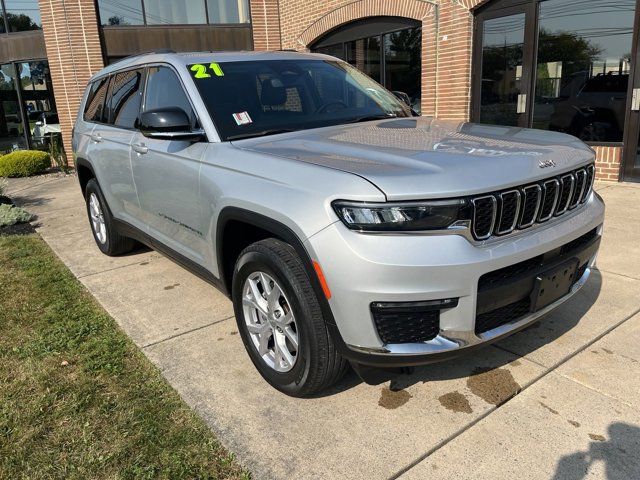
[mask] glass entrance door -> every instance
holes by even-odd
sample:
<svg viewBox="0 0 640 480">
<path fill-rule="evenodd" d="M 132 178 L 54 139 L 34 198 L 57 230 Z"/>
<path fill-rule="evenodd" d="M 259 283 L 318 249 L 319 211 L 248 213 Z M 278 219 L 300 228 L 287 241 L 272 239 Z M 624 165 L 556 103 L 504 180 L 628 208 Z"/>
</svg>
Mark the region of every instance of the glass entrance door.
<svg viewBox="0 0 640 480">
<path fill-rule="evenodd" d="M 531 80 L 530 61 L 532 53 L 530 23 L 528 19 L 531 14 L 531 3 L 517 7 L 507 8 L 480 14 L 476 19 L 475 44 L 481 47 L 476 49 L 474 64 L 474 85 L 473 118 L 482 123 L 510 126 L 527 126 L 530 107 L 530 84 Z"/>
<path fill-rule="evenodd" d="M 632 84 L 630 97 L 628 118 L 623 153 L 623 167 L 622 180 L 628 181 L 640 182 L 640 67 L 640 37 L 637 32 L 640 27 L 640 15 L 636 14 L 636 19 L 634 29 L 636 33 L 634 40 L 634 47 L 632 57 L 635 61 L 633 62 L 634 66 L 631 76 L 631 80 Z"/>
</svg>

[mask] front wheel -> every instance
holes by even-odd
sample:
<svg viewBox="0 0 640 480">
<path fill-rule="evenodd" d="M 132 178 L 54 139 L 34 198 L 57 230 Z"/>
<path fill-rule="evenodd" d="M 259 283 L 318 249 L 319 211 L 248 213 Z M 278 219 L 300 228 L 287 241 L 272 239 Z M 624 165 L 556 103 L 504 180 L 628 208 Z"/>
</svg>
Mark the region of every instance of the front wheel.
<svg viewBox="0 0 640 480">
<path fill-rule="evenodd" d="M 290 245 L 275 239 L 267 239 L 251 245 L 240 254 L 234 272 L 232 294 L 235 314 L 241 336 L 248 354 L 259 372 L 273 387 L 291 396 L 302 396 L 314 394 L 328 387 L 339 380 L 345 372 L 348 364 L 337 352 L 325 324 L 318 300 L 300 258 Z"/>
</svg>

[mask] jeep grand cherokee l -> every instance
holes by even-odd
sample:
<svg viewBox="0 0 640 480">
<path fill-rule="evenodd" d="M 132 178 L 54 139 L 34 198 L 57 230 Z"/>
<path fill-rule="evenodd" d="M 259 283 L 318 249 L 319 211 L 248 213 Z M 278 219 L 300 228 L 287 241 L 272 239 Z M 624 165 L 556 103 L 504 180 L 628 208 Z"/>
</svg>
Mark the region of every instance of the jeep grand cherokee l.
<svg viewBox="0 0 640 480">
<path fill-rule="evenodd" d="M 450 358 L 519 331 L 569 298 L 587 281 L 599 247 L 604 211 L 603 201 L 592 190 L 595 171 L 593 150 L 567 134 L 445 121 L 416 116 L 405 103 L 350 65 L 329 56 L 288 52 L 240 53 L 145 54 L 120 61 L 99 72 L 90 80 L 74 130 L 73 145 L 78 174 L 96 244 L 105 255 L 119 255 L 132 249 L 136 240 L 160 251 L 221 289 L 232 299 L 238 327 L 247 352 L 261 375 L 274 387 L 296 397 L 320 391 L 338 380 L 350 363 L 364 379 L 373 383 L 379 374 Z"/>
</svg>

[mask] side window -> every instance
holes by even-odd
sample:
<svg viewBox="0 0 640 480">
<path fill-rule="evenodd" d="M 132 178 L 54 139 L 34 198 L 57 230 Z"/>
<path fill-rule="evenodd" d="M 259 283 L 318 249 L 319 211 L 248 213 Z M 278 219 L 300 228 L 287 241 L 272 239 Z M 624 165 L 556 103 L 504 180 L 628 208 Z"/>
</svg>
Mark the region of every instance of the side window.
<svg viewBox="0 0 640 480">
<path fill-rule="evenodd" d="M 106 95 L 107 93 L 108 81 L 108 77 L 95 81 L 90 87 L 90 89 L 85 106 L 83 119 L 86 121 L 93 122 L 102 122 Z"/>
<path fill-rule="evenodd" d="M 184 110 L 191 120 L 192 127 L 195 127 L 197 122 L 195 113 L 179 79 L 173 70 L 169 67 L 157 66 L 153 66 L 148 69 L 145 95 L 144 110 L 147 111 L 161 108 L 174 107 L 178 107 Z"/>
<path fill-rule="evenodd" d="M 117 73 L 113 78 L 110 93 L 108 112 L 109 123 L 125 128 L 133 128 L 139 113 L 141 98 L 142 69 L 128 71 Z"/>
</svg>

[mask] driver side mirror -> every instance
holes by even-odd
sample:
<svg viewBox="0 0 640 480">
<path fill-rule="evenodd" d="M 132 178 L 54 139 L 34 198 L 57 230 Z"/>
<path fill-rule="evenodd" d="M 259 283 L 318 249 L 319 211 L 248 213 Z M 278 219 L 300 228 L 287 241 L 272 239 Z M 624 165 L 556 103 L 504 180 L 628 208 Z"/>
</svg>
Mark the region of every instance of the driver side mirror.
<svg viewBox="0 0 640 480">
<path fill-rule="evenodd" d="M 141 114 L 137 127 L 144 136 L 151 138 L 170 140 L 185 140 L 196 141 L 204 138 L 205 133 L 202 129 L 192 130 L 190 118 L 184 110 L 178 107 L 169 107 L 156 109 L 146 111 Z"/>
</svg>

